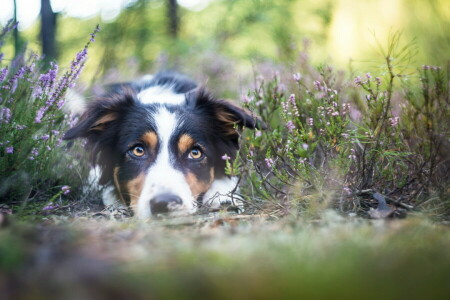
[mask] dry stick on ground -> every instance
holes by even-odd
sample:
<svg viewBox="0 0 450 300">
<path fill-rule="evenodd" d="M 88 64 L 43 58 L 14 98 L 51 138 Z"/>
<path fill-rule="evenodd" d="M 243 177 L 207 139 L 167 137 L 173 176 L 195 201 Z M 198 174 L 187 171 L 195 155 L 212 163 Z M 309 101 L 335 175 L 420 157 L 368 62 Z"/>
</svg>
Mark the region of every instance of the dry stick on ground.
<svg viewBox="0 0 450 300">
<path fill-rule="evenodd" d="M 385 198 L 385 200 L 398 206 L 400 206 L 406 209 L 410 210 L 414 209 L 414 206 L 406 204 L 391 198 L 384 195 L 372 189 L 368 189 L 364 190 L 357 191 L 354 193 L 357 197 L 358 196 L 370 195 L 373 199 L 374 194 L 377 193 L 383 197 Z"/>
</svg>

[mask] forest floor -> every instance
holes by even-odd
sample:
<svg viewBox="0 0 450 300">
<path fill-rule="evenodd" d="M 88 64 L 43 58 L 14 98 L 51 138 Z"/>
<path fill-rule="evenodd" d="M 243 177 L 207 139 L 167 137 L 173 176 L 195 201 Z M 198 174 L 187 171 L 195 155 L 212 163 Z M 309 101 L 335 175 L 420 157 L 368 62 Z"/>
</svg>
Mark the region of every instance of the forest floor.
<svg viewBox="0 0 450 300">
<path fill-rule="evenodd" d="M 370 220 L 354 216 L 342 216 L 327 210 L 316 219 L 303 219 L 295 216 L 280 218 L 267 214 L 246 215 L 223 212 L 173 218 L 160 218 L 141 223 L 127 216 L 127 211 L 88 212 L 78 217 L 50 214 L 32 222 L 10 216 L 3 220 L 0 230 L 0 290 L 4 299 L 281 299 L 446 299 L 450 293 L 450 224 L 432 222 L 424 216 L 411 214 L 405 219 Z"/>
</svg>

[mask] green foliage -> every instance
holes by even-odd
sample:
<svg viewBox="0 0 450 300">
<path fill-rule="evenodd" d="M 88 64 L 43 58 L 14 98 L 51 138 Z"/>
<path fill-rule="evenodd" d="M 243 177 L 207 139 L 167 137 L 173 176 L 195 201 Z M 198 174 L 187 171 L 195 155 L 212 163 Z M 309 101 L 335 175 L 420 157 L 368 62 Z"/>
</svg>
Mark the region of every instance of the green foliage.
<svg viewBox="0 0 450 300">
<path fill-rule="evenodd" d="M 69 123 L 73 118 L 63 107 L 68 89 L 73 88 L 84 65 L 90 40 L 72 62 L 70 68 L 62 75 L 58 77 L 58 65 L 52 62 L 47 70 L 44 70 L 43 60 L 33 53 L 27 59 L 25 53 L 20 54 L 12 60 L 12 63 L 6 66 L 1 65 L 0 92 L 0 137 L 0 176 L 2 180 L 0 191 L 0 196 L 10 200 L 19 200 L 28 198 L 31 192 L 37 189 L 50 190 L 52 186 L 60 184 L 66 181 L 75 182 L 69 178 L 76 180 L 72 170 L 73 166 L 71 161 L 60 148 L 62 147 L 62 136 Z M 6 26 L 5 31 L 10 31 L 14 23 Z M 98 29 L 91 35 L 94 37 Z"/>
<path fill-rule="evenodd" d="M 400 35 L 396 32 L 389 41 L 386 51 L 382 51 L 386 73 L 374 78 L 369 72 L 362 78 L 358 76 L 353 83 L 347 82 L 329 66 L 313 68 L 307 60 L 299 65 L 299 72 L 290 77 L 276 73 L 273 79 L 267 81 L 259 77 L 255 90 L 244 97 L 244 104 L 268 125 L 269 130 L 245 133 L 242 140 L 244 145 L 241 150 L 241 176 L 247 180 L 244 194 L 253 195 L 248 203 L 255 203 L 255 199 L 275 201 L 275 210 L 283 213 L 308 213 L 307 207 L 315 214 L 330 204 L 344 210 L 356 210 L 363 204 L 358 196 L 364 190 L 380 191 L 392 197 L 415 205 L 432 198 L 442 213 L 449 213 L 448 193 L 448 180 L 443 178 L 449 171 L 449 155 L 442 150 L 448 148 L 449 106 L 448 75 L 439 67 L 424 66 L 419 74 L 421 88 L 417 88 L 416 74 L 409 75 L 402 73 L 405 60 L 410 59 L 409 44 L 400 48 Z M 402 91 L 396 90 L 395 81 L 401 79 Z M 280 78 L 289 78 L 283 83 Z M 309 57 L 304 52 L 301 57 Z"/>
</svg>

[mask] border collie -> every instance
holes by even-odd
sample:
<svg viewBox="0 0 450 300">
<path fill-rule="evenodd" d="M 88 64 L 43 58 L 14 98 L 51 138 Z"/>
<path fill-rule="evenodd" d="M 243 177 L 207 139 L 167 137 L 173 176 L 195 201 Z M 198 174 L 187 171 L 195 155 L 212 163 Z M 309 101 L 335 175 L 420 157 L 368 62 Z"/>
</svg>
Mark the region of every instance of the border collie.
<svg viewBox="0 0 450 300">
<path fill-rule="evenodd" d="M 233 199 L 232 192 L 236 190 L 237 178 L 225 175 L 226 158 L 233 160 L 239 147 L 239 132 L 245 127 L 254 129 L 263 125 L 248 112 L 228 101 L 216 99 L 189 79 L 179 74 L 168 72 L 164 72 L 141 81 L 114 86 L 109 94 L 90 103 L 76 125 L 65 133 L 64 139 L 86 138 L 93 165 L 100 169 L 99 184 L 105 186 L 102 197 L 105 205 L 117 204 L 131 206 L 137 218 L 144 219 L 160 213 L 193 213 L 201 205 L 217 209 L 221 203 L 229 202 Z"/>
</svg>

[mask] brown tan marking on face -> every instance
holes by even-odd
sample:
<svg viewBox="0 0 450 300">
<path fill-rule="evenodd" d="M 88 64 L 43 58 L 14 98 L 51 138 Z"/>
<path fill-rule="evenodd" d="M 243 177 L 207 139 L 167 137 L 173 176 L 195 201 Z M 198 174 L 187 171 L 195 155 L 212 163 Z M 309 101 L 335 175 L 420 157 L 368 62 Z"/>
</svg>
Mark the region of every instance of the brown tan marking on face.
<svg viewBox="0 0 450 300">
<path fill-rule="evenodd" d="M 121 189 L 121 186 L 118 179 L 119 167 L 115 167 L 113 170 L 113 174 L 114 184 L 118 192 L 119 196 L 120 199 L 123 204 L 126 205 L 126 203 L 123 197 Z"/>
<path fill-rule="evenodd" d="M 210 168 L 210 181 L 207 182 L 199 180 L 195 174 L 194 173 L 188 172 L 185 177 L 188 184 L 191 190 L 191 192 L 194 198 L 197 198 L 200 194 L 205 193 L 206 193 L 212 184 L 214 180 L 214 168 Z"/>
<path fill-rule="evenodd" d="M 130 200 L 130 205 L 134 211 L 136 210 L 137 206 L 137 202 L 139 198 L 142 191 L 145 179 L 145 177 L 144 173 L 141 173 L 135 178 L 129 181 L 124 184 L 124 188 L 125 188 Z"/>
<path fill-rule="evenodd" d="M 182 134 L 179 139 L 178 144 L 178 148 L 179 152 L 178 152 L 180 156 L 186 152 L 194 146 L 195 142 L 193 138 L 190 135 L 186 134 Z"/>
<path fill-rule="evenodd" d="M 155 132 L 153 131 L 148 131 L 150 132 L 146 132 L 141 138 L 144 143 L 146 143 L 152 153 L 155 153 L 158 141 L 158 138 Z"/>
</svg>

